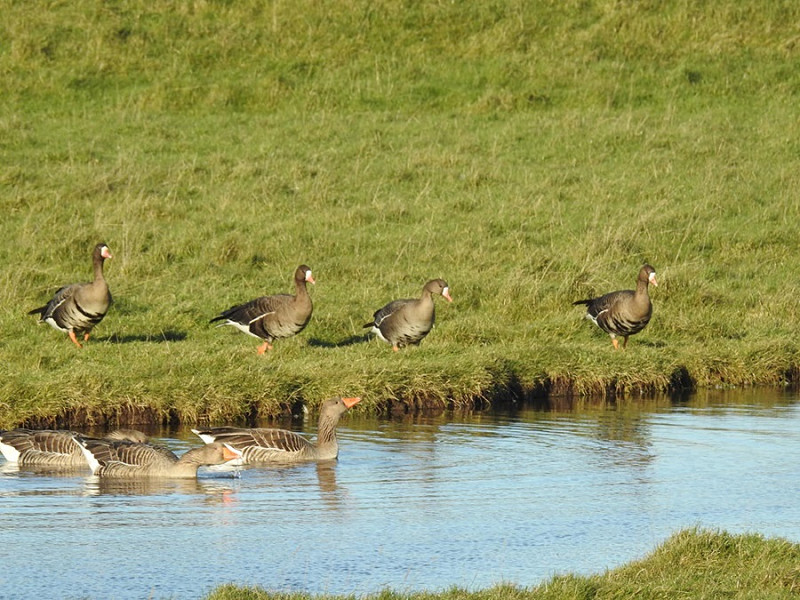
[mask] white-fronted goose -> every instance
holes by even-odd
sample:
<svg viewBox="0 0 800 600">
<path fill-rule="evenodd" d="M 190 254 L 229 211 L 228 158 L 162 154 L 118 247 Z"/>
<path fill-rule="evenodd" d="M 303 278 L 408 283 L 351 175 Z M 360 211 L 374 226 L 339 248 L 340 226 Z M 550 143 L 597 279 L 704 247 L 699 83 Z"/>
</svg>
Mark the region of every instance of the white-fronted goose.
<svg viewBox="0 0 800 600">
<path fill-rule="evenodd" d="M 624 336 L 623 349 L 627 346 L 628 337 L 642 331 L 649 322 L 652 314 L 652 306 L 648 291 L 648 284 L 658 285 L 654 268 L 646 263 L 639 271 L 636 290 L 623 290 L 612 292 L 596 298 L 576 301 L 573 305 L 587 305 L 587 313 L 586 317 L 596 323 L 601 329 L 609 334 L 616 350 L 619 346 L 616 336 Z"/>
<path fill-rule="evenodd" d="M 315 283 L 310 267 L 301 264 L 295 271 L 294 278 L 296 295 L 282 294 L 261 297 L 240 305 L 233 306 L 214 318 L 209 322 L 224 321 L 219 325 L 230 325 L 250 335 L 265 340 L 258 348 L 258 353 L 263 354 L 267 349 L 272 350 L 272 340 L 290 337 L 297 334 L 305 328 L 311 317 L 313 308 L 306 284 Z"/>
<path fill-rule="evenodd" d="M 74 432 L 62 430 L 42 430 L 17 429 L 0 433 L 0 451 L 8 462 L 16 463 L 22 466 L 32 466 L 56 468 L 70 468 L 87 467 L 87 462 L 80 448 L 75 444 L 74 439 L 78 434 Z M 147 436 L 141 432 L 127 429 L 110 432 L 106 439 L 126 440 L 136 442 L 147 442 Z"/>
<path fill-rule="evenodd" d="M 267 463 L 293 463 L 336 459 L 338 455 L 338 445 L 335 429 L 342 414 L 360 401 L 360 398 L 332 398 L 323 402 L 320 411 L 316 443 L 311 442 L 298 434 L 287 430 L 264 428 L 245 428 L 223 427 L 191 430 L 206 443 L 223 442 L 241 451 L 244 464 Z"/>
<path fill-rule="evenodd" d="M 83 333 L 84 341 L 88 341 L 91 330 L 104 318 L 112 301 L 111 295 L 103 273 L 104 261 L 113 257 L 106 244 L 100 243 L 95 246 L 92 256 L 94 273 L 93 282 L 71 284 L 60 288 L 46 305 L 32 310 L 28 314 L 40 314 L 40 319 L 60 331 L 66 332 L 77 347 L 82 347 L 76 336 Z"/>
<path fill-rule="evenodd" d="M 406 345 L 418 345 L 433 327 L 435 319 L 434 294 L 442 295 L 448 302 L 453 302 L 447 282 L 441 279 L 434 279 L 427 282 L 423 288 L 421 297 L 417 299 L 400 299 L 392 301 L 374 313 L 372 322 L 365 324 L 363 328 L 370 328 L 382 340 L 391 344 L 394 351 Z"/>
<path fill-rule="evenodd" d="M 75 443 L 79 444 L 94 475 L 104 478 L 193 478 L 197 476 L 197 471 L 200 466 L 228 464 L 241 464 L 241 453 L 228 445 L 220 443 L 211 444 L 189 450 L 179 458 L 169 451 L 159 447 L 146 444 L 130 442 L 75 438 Z"/>
</svg>

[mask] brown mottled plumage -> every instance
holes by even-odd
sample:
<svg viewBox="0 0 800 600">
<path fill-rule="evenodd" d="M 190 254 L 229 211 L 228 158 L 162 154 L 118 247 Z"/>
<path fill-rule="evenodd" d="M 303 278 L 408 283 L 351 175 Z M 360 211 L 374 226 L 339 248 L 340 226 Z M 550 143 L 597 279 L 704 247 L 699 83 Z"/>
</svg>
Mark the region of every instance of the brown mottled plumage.
<svg viewBox="0 0 800 600">
<path fill-rule="evenodd" d="M 74 344 L 80 348 L 81 344 L 76 337 L 83 333 L 84 341 L 88 341 L 91 330 L 104 318 L 112 301 L 110 292 L 104 277 L 103 268 L 105 259 L 113 258 L 106 244 L 100 243 L 95 246 L 92 254 L 94 277 L 93 282 L 71 284 L 60 288 L 46 305 L 31 310 L 28 314 L 40 314 L 40 320 L 46 322 L 56 329 L 67 333 Z"/>
<path fill-rule="evenodd" d="M 323 402 L 320 411 L 316 443 L 311 442 L 298 434 L 287 430 L 264 428 L 245 428 L 223 427 L 203 429 L 192 429 L 192 431 L 207 443 L 224 442 L 242 452 L 244 464 L 263 463 L 292 463 L 335 459 L 338 455 L 338 442 L 336 438 L 335 429 L 342 414 L 351 407 L 360 401 L 360 398 L 332 398 Z"/>
<path fill-rule="evenodd" d="M 197 471 L 200 466 L 217 465 L 240 460 L 242 454 L 226 444 L 218 443 L 207 445 L 189 450 L 179 458 L 173 453 L 165 448 L 148 444 L 128 442 L 77 438 L 76 441 L 80 446 L 94 475 L 104 478 L 193 478 L 197 476 Z"/>
<path fill-rule="evenodd" d="M 88 467 L 86 459 L 81 450 L 75 443 L 74 438 L 81 435 L 72 431 L 58 430 L 42 430 L 16 429 L 8 431 L 0 432 L 0 450 L 7 460 L 23 466 L 34 466 L 56 468 L 67 468 Z M 108 434 L 107 439 L 125 440 L 137 442 L 147 442 L 147 436 L 138 430 L 116 430 Z"/>
<path fill-rule="evenodd" d="M 655 271 L 652 266 L 645 264 L 638 273 L 636 290 L 623 290 L 612 292 L 596 298 L 576 301 L 573 305 L 587 305 L 587 317 L 598 325 L 601 329 L 609 334 L 615 349 L 620 347 L 616 335 L 624 336 L 623 349 L 627 346 L 628 337 L 642 331 L 649 322 L 652 314 L 652 306 L 648 291 L 648 284 L 658 285 Z"/>
<path fill-rule="evenodd" d="M 281 294 L 261 297 L 240 305 L 233 306 L 214 318 L 209 322 L 224 321 L 221 325 L 230 325 L 250 335 L 265 340 L 258 348 L 258 353 L 262 354 L 268 349 L 272 349 L 271 342 L 276 339 L 291 337 L 303 330 L 310 320 L 313 308 L 306 284 L 315 282 L 309 267 L 301 264 L 295 271 L 294 279 L 296 291 L 296 295 Z"/>
<path fill-rule="evenodd" d="M 435 319 L 434 294 L 442 295 L 448 302 L 453 302 L 447 282 L 441 279 L 434 279 L 425 283 L 420 299 L 401 299 L 392 301 L 374 313 L 372 321 L 362 327 L 369 328 L 381 339 L 391 344 L 394 351 L 398 351 L 399 347 L 410 345 L 417 345 L 433 328 Z"/>
</svg>

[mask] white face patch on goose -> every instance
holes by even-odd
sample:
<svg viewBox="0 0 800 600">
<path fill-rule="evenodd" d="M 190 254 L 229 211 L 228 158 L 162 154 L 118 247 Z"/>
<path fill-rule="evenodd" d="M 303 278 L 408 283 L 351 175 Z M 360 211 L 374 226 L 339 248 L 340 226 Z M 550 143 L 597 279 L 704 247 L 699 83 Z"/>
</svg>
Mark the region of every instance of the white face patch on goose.
<svg viewBox="0 0 800 600">
<path fill-rule="evenodd" d="M 311 279 L 312 279 L 312 272 L 311 270 L 307 270 L 305 273 L 305 280 L 308 281 Z"/>
</svg>

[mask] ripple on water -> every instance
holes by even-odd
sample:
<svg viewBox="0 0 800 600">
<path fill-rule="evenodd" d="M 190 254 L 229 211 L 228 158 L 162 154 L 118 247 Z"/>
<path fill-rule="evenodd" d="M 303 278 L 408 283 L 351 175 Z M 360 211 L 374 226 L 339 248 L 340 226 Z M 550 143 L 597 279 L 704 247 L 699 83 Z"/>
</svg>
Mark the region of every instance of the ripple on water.
<svg viewBox="0 0 800 600">
<path fill-rule="evenodd" d="M 387 587 L 403 590 L 482 587 L 505 581 L 530 586 L 558 572 L 599 572 L 643 555 L 677 529 L 696 525 L 755 531 L 800 540 L 800 511 L 795 500 L 800 489 L 800 473 L 791 457 L 800 456 L 800 413 L 796 397 L 760 405 L 748 397 L 747 404 L 683 403 L 649 410 L 626 407 L 560 413 L 521 409 L 512 414 L 484 414 L 411 420 L 345 419 L 340 427 L 341 456 L 339 462 L 281 467 L 242 468 L 237 474 L 202 470 L 197 481 L 102 481 L 86 473 L 35 473 L 0 463 L 0 533 L 13 543 L 0 546 L 0 585 L 28 598 L 197 598 L 221 583 L 257 584 L 274 590 L 340 594 L 369 594 Z M 180 453 L 197 443 L 193 436 L 182 433 L 158 439 Z M 49 577 L 30 577 L 31 565 Z"/>
</svg>

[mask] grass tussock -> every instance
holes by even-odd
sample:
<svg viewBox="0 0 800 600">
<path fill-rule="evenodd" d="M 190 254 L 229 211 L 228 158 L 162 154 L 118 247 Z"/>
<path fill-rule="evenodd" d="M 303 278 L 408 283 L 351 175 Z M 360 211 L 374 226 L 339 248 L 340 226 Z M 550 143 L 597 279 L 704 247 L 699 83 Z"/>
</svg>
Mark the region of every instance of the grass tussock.
<svg viewBox="0 0 800 600">
<path fill-rule="evenodd" d="M 561 575 L 531 589 L 505 585 L 478 591 L 452 589 L 441 592 L 399 593 L 391 591 L 360 597 L 364 600 L 511 600 L 665 599 L 681 597 L 702 599 L 723 598 L 734 600 L 764 599 L 775 600 L 796 598 L 800 590 L 800 546 L 781 539 L 768 539 L 756 534 L 733 535 L 728 533 L 693 529 L 676 533 L 646 557 L 600 575 L 583 576 Z M 356 597 L 311 596 L 306 594 L 275 593 L 259 588 L 228 585 L 215 589 L 205 600 L 319 600 Z"/>
<path fill-rule="evenodd" d="M 275 414 L 337 394 L 362 395 L 365 410 L 384 410 L 390 403 L 448 405 L 512 394 L 632 395 L 686 387 L 794 384 L 798 367 L 798 178 L 799 8 L 792 2 L 730 2 L 712 5 L 609 2 L 515 3 L 278 2 L 116 3 L 80 0 L 40 7 L 8 2 L 0 28 L 0 337 L 0 425 L 84 419 L 119 423 L 140 411 L 143 419 L 228 420 Z M 306 331 L 259 358 L 253 339 L 208 325 L 208 319 L 234 303 L 291 289 L 291 272 L 303 261 L 315 270 L 314 315 Z M 83 352 L 26 314 L 64 284 L 89 278 L 89 250 L 102 240 L 115 252 L 106 272 L 116 302 Z M 574 299 L 632 286 L 640 264 L 654 264 L 662 286 L 653 291 L 654 319 L 623 353 L 613 353 L 607 336 L 582 319 Z M 393 298 L 414 296 L 432 276 L 448 280 L 456 302 L 437 307 L 437 327 L 421 346 L 395 355 L 361 329 L 374 310 Z"/>
</svg>

